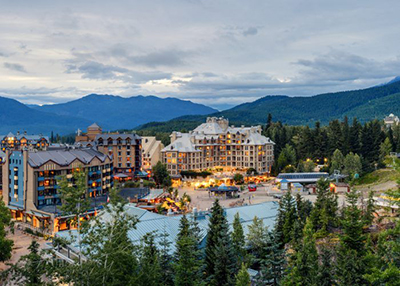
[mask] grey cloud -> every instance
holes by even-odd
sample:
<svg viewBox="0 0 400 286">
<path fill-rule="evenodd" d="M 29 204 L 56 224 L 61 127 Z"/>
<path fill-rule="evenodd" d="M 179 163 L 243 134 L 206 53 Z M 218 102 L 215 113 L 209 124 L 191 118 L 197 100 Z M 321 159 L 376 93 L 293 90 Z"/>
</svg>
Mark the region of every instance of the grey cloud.
<svg viewBox="0 0 400 286">
<path fill-rule="evenodd" d="M 25 67 L 23 65 L 15 63 L 10 63 L 6 62 L 2 65 L 6 68 L 13 71 L 21 72 L 26 73 Z"/>
<path fill-rule="evenodd" d="M 360 79 L 381 79 L 398 75 L 400 71 L 400 57 L 384 61 L 378 61 L 352 54 L 339 51 L 332 51 L 325 55 L 321 55 L 312 60 L 301 59 L 294 63 L 304 68 L 300 72 L 306 79 L 310 79 L 338 81 L 352 81 Z"/>
<path fill-rule="evenodd" d="M 143 83 L 154 80 L 169 79 L 173 76 L 169 73 L 156 71 L 143 72 L 135 71 L 120 67 L 112 65 L 106 65 L 98 62 L 92 61 L 88 61 L 81 64 L 76 64 L 76 63 L 67 65 L 66 73 L 77 73 L 81 74 L 83 78 L 95 80 L 119 80 L 126 83 Z"/>
<path fill-rule="evenodd" d="M 251 27 L 247 28 L 247 29 L 243 31 L 243 35 L 246 36 L 252 36 L 257 34 L 258 33 L 258 29 L 255 27 Z"/>
<path fill-rule="evenodd" d="M 150 67 L 167 66 L 173 67 L 176 66 L 181 66 L 185 64 L 184 58 L 186 57 L 188 53 L 183 51 L 175 50 L 165 50 L 159 51 L 149 53 L 144 55 L 136 56 L 132 56 L 128 57 L 132 62 L 138 64 Z"/>
</svg>

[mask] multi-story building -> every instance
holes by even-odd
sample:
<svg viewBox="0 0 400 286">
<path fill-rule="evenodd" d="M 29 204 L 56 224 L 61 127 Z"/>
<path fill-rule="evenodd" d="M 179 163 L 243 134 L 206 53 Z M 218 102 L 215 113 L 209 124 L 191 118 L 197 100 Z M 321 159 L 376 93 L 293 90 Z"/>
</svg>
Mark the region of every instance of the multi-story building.
<svg viewBox="0 0 400 286">
<path fill-rule="evenodd" d="M 400 120 L 399 117 L 394 115 L 395 114 L 390 114 L 390 115 L 385 117 L 384 120 L 385 125 L 389 128 L 399 124 Z"/>
<path fill-rule="evenodd" d="M 156 137 L 142 137 L 142 168 L 147 171 L 150 171 L 157 163 L 157 162 L 161 161 L 161 151 L 164 147 L 164 146 L 161 141 L 157 140 L 156 141 Z"/>
<path fill-rule="evenodd" d="M 37 149 L 45 149 L 49 146 L 50 142 L 48 136 L 38 135 L 29 135 L 25 132 L 21 135 L 18 131 L 16 135 L 10 132 L 8 135 L 0 135 L 0 140 L 1 149 L 3 152 L 8 149 L 8 150 Z"/>
<path fill-rule="evenodd" d="M 5 161 L 5 158 L 6 154 L 4 152 L 0 151 L 0 196 L 2 196 L 3 192 L 3 186 L 2 181 L 3 183 L 2 172 L 2 167 Z"/>
<path fill-rule="evenodd" d="M 102 128 L 98 125 L 95 123 L 94 123 L 88 127 L 86 133 L 81 132 L 81 130 L 78 130 L 75 138 L 75 142 L 87 142 L 87 143 L 95 141 L 96 137 L 98 134 L 102 134 Z"/>
<path fill-rule="evenodd" d="M 88 129 L 86 133 L 78 132 L 75 141 L 75 145 L 81 147 L 92 147 L 105 154 L 112 156 L 113 160 L 114 172 L 123 174 L 132 175 L 140 173 L 142 165 L 142 157 L 141 153 L 142 145 L 142 138 L 136 134 L 103 133 L 101 128 L 95 123 L 87 128 Z"/>
<path fill-rule="evenodd" d="M 224 170 L 243 170 L 253 168 L 259 173 L 269 173 L 274 161 L 273 153 L 274 143 L 268 138 L 261 134 L 261 126 L 246 127 L 244 126 L 239 127 L 229 126 L 229 122 L 226 118 L 208 117 L 206 123 L 205 122 L 189 133 L 173 132 L 171 135 L 171 144 L 166 147 L 162 150 L 162 159 L 171 175 L 177 175 L 184 170 L 203 170 L 215 168 L 220 168 Z"/>
<path fill-rule="evenodd" d="M 59 208 L 62 203 L 58 191 L 58 182 L 61 176 L 65 176 L 72 181 L 73 173 L 82 170 L 87 174 L 87 196 L 93 198 L 94 204 L 94 208 L 96 208 L 96 197 L 98 202 L 105 197 L 112 184 L 112 158 L 97 151 L 92 149 L 76 149 L 66 148 L 57 150 L 45 151 L 31 151 L 27 150 L 17 151 L 6 150 L 5 161 L 2 168 L 3 188 L 3 200 L 12 213 L 14 219 L 29 223 L 35 227 L 44 228 L 49 228 L 52 232 L 67 228 L 68 226 L 67 222 L 60 219 L 63 215 Z"/>
<path fill-rule="evenodd" d="M 100 134 L 96 136 L 95 143 L 97 150 L 105 154 L 112 156 L 113 160 L 114 167 L 115 173 L 130 174 L 138 174 L 141 170 L 142 161 L 141 154 L 141 147 L 142 149 L 141 137 L 135 134 Z"/>
</svg>

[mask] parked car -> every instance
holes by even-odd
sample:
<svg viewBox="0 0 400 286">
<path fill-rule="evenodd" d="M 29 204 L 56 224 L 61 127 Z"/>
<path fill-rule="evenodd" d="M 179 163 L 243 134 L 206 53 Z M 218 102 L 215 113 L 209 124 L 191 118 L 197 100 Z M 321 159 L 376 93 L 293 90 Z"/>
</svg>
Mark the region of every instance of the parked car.
<svg viewBox="0 0 400 286">
<path fill-rule="evenodd" d="M 249 192 L 255 192 L 257 190 L 257 186 L 254 184 L 249 184 L 248 187 Z"/>
</svg>

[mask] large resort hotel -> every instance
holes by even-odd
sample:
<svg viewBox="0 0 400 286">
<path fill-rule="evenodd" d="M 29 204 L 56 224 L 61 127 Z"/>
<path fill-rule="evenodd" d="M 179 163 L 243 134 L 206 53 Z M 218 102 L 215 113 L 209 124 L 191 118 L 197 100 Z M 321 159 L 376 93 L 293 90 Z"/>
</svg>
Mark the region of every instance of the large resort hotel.
<svg viewBox="0 0 400 286">
<path fill-rule="evenodd" d="M 224 118 L 208 117 L 206 123 L 202 124 L 189 133 L 173 132 L 171 135 L 171 144 L 166 147 L 162 150 L 162 159 L 171 175 L 179 175 L 181 171 L 192 170 L 205 170 L 209 169 L 220 168 L 225 171 L 242 170 L 253 168 L 259 173 L 269 173 L 273 164 L 274 142 L 261 134 L 262 126 L 242 127 L 229 126 L 229 120 Z"/>
</svg>

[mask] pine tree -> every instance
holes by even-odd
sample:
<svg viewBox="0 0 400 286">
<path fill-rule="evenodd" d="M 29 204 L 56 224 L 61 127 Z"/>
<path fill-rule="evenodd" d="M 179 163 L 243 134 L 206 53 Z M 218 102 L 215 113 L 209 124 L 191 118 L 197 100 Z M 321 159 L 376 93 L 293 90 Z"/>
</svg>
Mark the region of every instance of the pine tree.
<svg viewBox="0 0 400 286">
<path fill-rule="evenodd" d="M 363 213 L 363 219 L 364 223 L 366 226 L 370 226 L 372 224 L 374 217 L 374 213 L 376 208 L 375 205 L 374 195 L 373 191 L 370 191 L 368 195 L 367 204 Z"/>
<path fill-rule="evenodd" d="M 236 262 L 234 259 L 232 244 L 229 232 L 229 227 L 226 219 L 224 215 L 224 211 L 220 205 L 218 200 L 216 200 L 213 205 L 209 222 L 209 227 L 206 244 L 205 255 L 205 275 L 206 281 L 212 285 L 229 285 L 234 277 L 233 271 L 235 268 Z"/>
<path fill-rule="evenodd" d="M 134 283 L 137 285 L 152 285 L 156 286 L 159 285 L 163 285 L 163 283 L 159 258 L 159 251 L 157 248 L 155 241 L 155 233 L 147 233 L 143 239 L 143 245 L 141 251 L 141 256 L 139 260 L 139 271 L 138 276 Z"/>
<path fill-rule="evenodd" d="M 239 269 L 241 265 L 245 262 L 246 262 L 245 238 L 242 225 L 240 221 L 239 213 L 236 213 L 234 219 L 233 225 L 232 240 L 232 244 L 235 256 L 236 256 L 237 264 L 237 269 Z"/>
<path fill-rule="evenodd" d="M 214 255 L 218 257 L 215 262 L 214 274 L 212 277 L 210 285 L 227 285 L 225 286 L 231 285 L 234 280 L 235 268 L 236 263 L 230 238 L 229 230 L 228 229 L 229 227 L 227 223 L 223 223 L 221 234 L 214 252 Z"/>
<path fill-rule="evenodd" d="M 321 251 L 321 257 L 320 259 L 321 261 L 318 268 L 317 280 L 316 284 L 322 286 L 331 286 L 336 284 L 335 281 L 335 276 L 333 271 L 334 269 L 333 260 L 333 256 L 332 252 L 329 248 L 325 247 L 323 247 Z"/>
<path fill-rule="evenodd" d="M 179 232 L 176 243 L 176 248 L 174 262 L 174 285 L 178 286 L 201 285 L 201 275 L 200 271 L 201 267 L 201 255 L 198 248 L 198 240 L 196 232 L 197 230 L 193 229 L 188 219 L 184 215 L 180 221 Z"/>
<path fill-rule="evenodd" d="M 266 241 L 266 236 L 268 232 L 266 227 L 264 225 L 263 220 L 258 218 L 259 217 L 254 217 L 253 220 L 252 224 L 248 226 L 247 244 L 250 252 L 252 255 L 254 260 L 257 261 L 263 256 L 263 253 Z"/>
<path fill-rule="evenodd" d="M 236 280 L 235 285 L 238 286 L 250 286 L 251 284 L 250 276 L 247 270 L 247 268 L 245 264 L 243 262 L 240 270 L 236 276 Z"/>
<path fill-rule="evenodd" d="M 170 253 L 171 247 L 172 242 L 168 239 L 169 235 L 166 230 L 164 225 L 164 227 L 163 232 L 159 235 L 161 235 L 161 239 L 159 243 L 159 248 L 160 254 L 159 258 L 160 262 L 160 268 L 162 269 L 161 273 L 162 277 L 162 280 L 165 285 L 173 285 L 173 265 L 172 263 L 173 257 Z"/>
<path fill-rule="evenodd" d="M 325 236 L 328 231 L 328 227 L 332 226 L 336 226 L 337 220 L 338 204 L 338 200 L 337 195 L 329 190 L 329 182 L 321 178 L 317 183 L 317 198 L 313 208 L 310 215 L 310 218 L 315 229 L 318 235 Z"/>
<path fill-rule="evenodd" d="M 346 195 L 348 197 L 346 198 L 348 206 L 347 205 L 344 211 L 344 217 L 341 222 L 343 232 L 340 236 L 340 244 L 337 251 L 336 270 L 336 275 L 339 285 L 361 285 L 365 283 L 364 275 L 366 270 L 364 258 L 365 254 L 365 247 L 364 243 L 365 237 L 363 233 L 363 227 L 364 223 L 362 217 L 361 211 L 357 206 L 359 196 L 354 190 Z"/>
<path fill-rule="evenodd" d="M 284 273 L 284 267 L 286 263 L 285 254 L 285 250 L 281 246 L 279 240 L 279 235 L 274 232 L 269 232 L 267 236 L 267 240 L 266 245 L 264 249 L 264 255 L 260 261 L 261 268 L 260 270 L 260 274 L 257 280 L 257 285 L 279 285 Z"/>
<path fill-rule="evenodd" d="M 360 136 L 362 127 L 358 121 L 357 122 L 357 118 L 353 118 L 353 122 L 351 127 L 350 130 L 349 139 L 350 145 L 350 149 L 353 153 L 357 153 L 360 154 Z"/>
<path fill-rule="evenodd" d="M 285 285 L 317 285 L 318 263 L 318 254 L 314 234 L 314 228 L 312 224 L 311 220 L 307 219 L 306 225 L 305 225 L 303 233 L 303 242 L 297 253 L 296 253 L 293 265 L 286 278 L 285 279 Z"/>
<path fill-rule="evenodd" d="M 275 225 L 276 232 L 280 234 L 280 238 L 283 244 L 290 242 L 294 223 L 296 218 L 295 202 L 290 192 L 287 192 L 281 199 L 279 202 L 279 206 L 276 224 Z"/>
<path fill-rule="evenodd" d="M 343 141 L 342 152 L 343 154 L 347 154 L 351 151 L 350 132 L 350 128 L 347 115 L 345 117 L 342 124 L 342 131 Z"/>
</svg>

